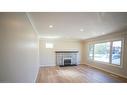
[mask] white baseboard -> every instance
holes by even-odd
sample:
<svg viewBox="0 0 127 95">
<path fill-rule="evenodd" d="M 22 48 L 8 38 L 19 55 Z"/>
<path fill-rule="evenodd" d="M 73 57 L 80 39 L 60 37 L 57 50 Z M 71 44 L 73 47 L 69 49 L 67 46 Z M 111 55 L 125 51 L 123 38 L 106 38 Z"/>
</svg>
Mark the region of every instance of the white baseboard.
<svg viewBox="0 0 127 95">
<path fill-rule="evenodd" d="M 127 79 L 127 76 L 118 74 L 111 71 L 108 71 L 102 68 L 94 66 L 87 64 L 83 64 L 97 69 L 99 69 L 106 72 L 119 76 Z"/>
<path fill-rule="evenodd" d="M 47 67 L 54 66 L 58 66 L 55 64 L 49 65 L 45 64 L 47 65 L 40 65 L 40 67 Z M 77 65 L 84 64 L 82 63 L 78 63 Z"/>
<path fill-rule="evenodd" d="M 79 63 L 79 65 L 82 64 L 84 63 Z"/>
<path fill-rule="evenodd" d="M 56 66 L 55 64 L 51 65 L 40 65 L 40 67 L 45 67 Z"/>
<path fill-rule="evenodd" d="M 35 80 L 34 78 L 34 83 L 36 83 L 38 76 L 40 67 L 38 65 L 38 71 L 37 69 Z"/>
</svg>

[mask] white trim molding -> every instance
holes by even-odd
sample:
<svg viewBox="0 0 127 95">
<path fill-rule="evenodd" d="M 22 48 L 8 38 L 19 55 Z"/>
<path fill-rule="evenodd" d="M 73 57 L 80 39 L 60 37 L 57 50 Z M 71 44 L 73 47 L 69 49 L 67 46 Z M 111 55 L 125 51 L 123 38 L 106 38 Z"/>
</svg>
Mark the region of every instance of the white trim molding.
<svg viewBox="0 0 127 95">
<path fill-rule="evenodd" d="M 34 24 L 31 16 L 27 11 L 26 14 L 26 15 L 30 23 L 31 24 L 34 31 L 38 36 L 39 39 L 39 31 L 38 33 L 37 29 Z"/>
<path fill-rule="evenodd" d="M 97 69 L 110 73 L 111 74 L 112 74 L 116 75 L 120 77 L 125 78 L 127 79 L 127 76 L 118 74 L 111 71 L 106 70 L 102 68 L 91 65 L 87 64 L 83 64 Z"/>
<path fill-rule="evenodd" d="M 46 64 L 44 65 L 40 65 L 40 67 L 47 67 L 56 66 L 56 64 L 50 64 L 52 65 Z"/>
</svg>

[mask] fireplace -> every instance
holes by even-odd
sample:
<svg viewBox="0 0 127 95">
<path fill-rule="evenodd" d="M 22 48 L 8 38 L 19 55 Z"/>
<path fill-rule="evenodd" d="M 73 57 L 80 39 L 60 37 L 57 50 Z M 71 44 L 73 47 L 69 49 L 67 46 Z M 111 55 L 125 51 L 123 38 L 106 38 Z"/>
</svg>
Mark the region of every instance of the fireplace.
<svg viewBox="0 0 127 95">
<path fill-rule="evenodd" d="M 72 63 L 72 59 L 70 58 L 64 58 L 63 60 L 64 66 L 70 66 Z"/>
<path fill-rule="evenodd" d="M 78 51 L 57 51 L 55 52 L 56 54 L 56 65 L 61 66 L 59 67 L 66 66 L 76 66 L 78 63 L 77 56 L 78 58 Z"/>
</svg>

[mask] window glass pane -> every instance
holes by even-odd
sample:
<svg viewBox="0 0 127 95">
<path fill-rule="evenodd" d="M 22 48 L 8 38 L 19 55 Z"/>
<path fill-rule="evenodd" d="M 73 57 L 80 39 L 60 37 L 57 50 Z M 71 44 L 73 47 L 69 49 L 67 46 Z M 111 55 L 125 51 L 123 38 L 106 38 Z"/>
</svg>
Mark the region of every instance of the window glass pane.
<svg viewBox="0 0 127 95">
<path fill-rule="evenodd" d="M 94 49 L 94 45 L 89 45 L 89 59 L 92 60 L 93 60 L 93 55 L 94 51 L 93 53 Z"/>
<path fill-rule="evenodd" d="M 112 64 L 120 65 L 121 51 L 121 41 L 114 41 L 112 47 Z"/>
<path fill-rule="evenodd" d="M 94 60 L 98 61 L 109 62 L 110 46 L 110 42 L 105 42 L 107 43 L 103 43 L 95 44 L 94 49 Z"/>
</svg>

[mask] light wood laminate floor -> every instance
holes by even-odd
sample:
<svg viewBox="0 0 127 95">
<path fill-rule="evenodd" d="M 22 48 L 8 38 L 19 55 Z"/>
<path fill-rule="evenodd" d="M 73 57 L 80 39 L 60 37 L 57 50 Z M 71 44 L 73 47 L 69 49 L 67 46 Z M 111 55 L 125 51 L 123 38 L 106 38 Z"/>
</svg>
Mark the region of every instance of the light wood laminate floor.
<svg viewBox="0 0 127 95">
<path fill-rule="evenodd" d="M 111 73 L 104 72 L 104 71 L 93 68 L 86 65 L 79 65 L 77 66 L 60 67 L 58 66 L 50 67 L 41 67 L 38 75 L 37 82 L 40 83 L 123 83 L 127 82 L 127 79 L 122 78 L 118 76 L 110 74 Z"/>
</svg>

